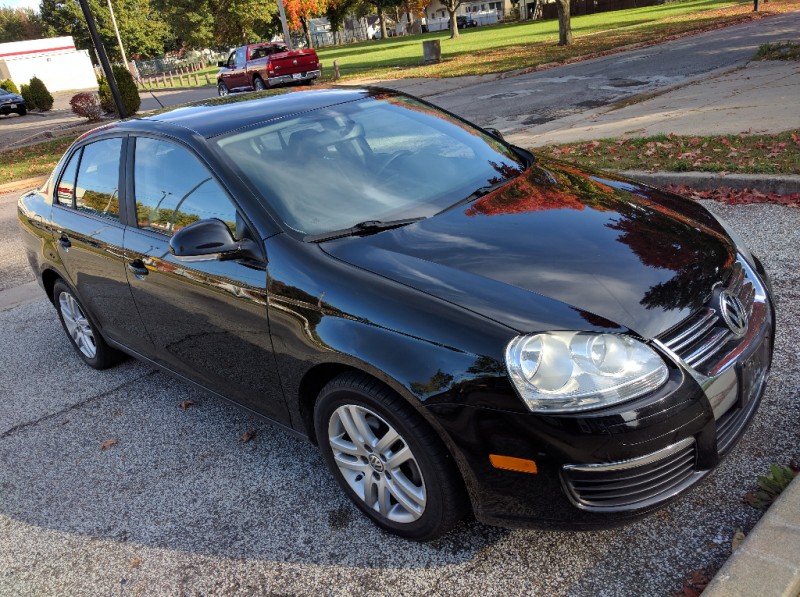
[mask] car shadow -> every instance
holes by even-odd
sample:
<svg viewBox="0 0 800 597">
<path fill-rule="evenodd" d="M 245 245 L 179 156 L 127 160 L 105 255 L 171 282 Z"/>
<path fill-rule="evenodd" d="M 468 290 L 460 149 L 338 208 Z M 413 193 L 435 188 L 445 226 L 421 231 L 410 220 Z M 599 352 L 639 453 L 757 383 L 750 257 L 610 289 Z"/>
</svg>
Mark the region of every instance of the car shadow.
<svg viewBox="0 0 800 597">
<path fill-rule="evenodd" d="M 422 544 L 401 539 L 376 528 L 349 502 L 327 470 L 315 446 L 223 400 L 209 396 L 165 374 L 133 362 L 125 366 L 137 368 L 135 378 L 116 389 L 99 393 L 36 421 L 15 427 L 0 436 L 0 461 L 4 472 L 0 481 L 0 514 L 28 525 L 86 537 L 199 554 L 280 562 L 409 568 L 436 567 L 468 562 L 481 550 L 505 537 L 510 531 L 466 521 L 438 541 Z M 32 357 L 34 369 L 58 361 L 60 375 L 84 366 L 63 338 L 52 338 L 50 352 Z M 241 437 L 250 431 L 254 438 L 246 441 Z M 91 372 L 98 378 L 109 373 Z"/>
</svg>

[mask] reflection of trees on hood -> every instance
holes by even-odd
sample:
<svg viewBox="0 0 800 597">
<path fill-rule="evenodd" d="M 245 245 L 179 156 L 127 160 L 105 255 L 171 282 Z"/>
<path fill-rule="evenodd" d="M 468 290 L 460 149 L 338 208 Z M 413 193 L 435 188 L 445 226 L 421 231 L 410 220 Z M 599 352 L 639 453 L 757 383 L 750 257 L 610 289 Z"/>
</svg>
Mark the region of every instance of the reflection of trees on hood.
<svg viewBox="0 0 800 597">
<path fill-rule="evenodd" d="M 514 214 L 561 209 L 583 210 L 588 207 L 600 211 L 607 211 L 615 209 L 614 203 L 619 200 L 615 192 L 611 187 L 590 179 L 581 171 L 566 165 L 553 166 L 548 163 L 547 170 L 534 166 L 521 177 L 515 168 L 508 170 L 501 165 L 492 164 L 499 175 L 496 179 L 488 180 L 489 184 L 493 184 L 505 178 L 518 177 L 513 183 L 473 202 L 465 212 L 467 216 Z"/>
<path fill-rule="evenodd" d="M 679 309 L 698 309 L 706 302 L 711 292 L 713 281 L 720 280 L 724 272 L 732 265 L 733 254 L 719 236 L 708 231 L 697 232 L 695 223 L 690 220 L 676 217 L 676 213 L 654 202 L 645 209 L 630 206 L 620 210 L 620 218 L 608 227 L 621 232 L 619 240 L 629 246 L 645 266 L 675 271 L 675 276 L 652 287 L 643 297 L 641 304 L 648 308 Z M 654 212 L 663 212 L 667 217 L 655 217 Z"/>
<path fill-rule="evenodd" d="M 542 167 L 534 166 L 510 184 L 473 202 L 465 211 L 466 216 L 491 216 L 563 209 L 583 210 L 587 208 L 599 212 L 616 212 L 605 226 L 621 233 L 617 240 L 630 248 L 643 264 L 651 268 L 674 271 L 673 277 L 650 288 L 640 303 L 648 308 L 679 309 L 700 308 L 709 297 L 714 282 L 721 280 L 734 259 L 734 254 L 716 222 L 699 206 L 685 201 L 676 196 L 645 188 L 639 188 L 612 175 L 600 178 L 568 165 L 547 161 Z"/>
</svg>

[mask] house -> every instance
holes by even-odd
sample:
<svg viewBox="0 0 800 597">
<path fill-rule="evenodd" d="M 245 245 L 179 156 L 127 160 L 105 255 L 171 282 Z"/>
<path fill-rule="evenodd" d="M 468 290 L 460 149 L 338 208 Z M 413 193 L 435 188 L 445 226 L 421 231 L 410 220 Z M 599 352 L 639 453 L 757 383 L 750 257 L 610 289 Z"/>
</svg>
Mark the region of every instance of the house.
<svg viewBox="0 0 800 597">
<path fill-rule="evenodd" d="M 51 92 L 55 91 L 85 89 L 97 89 L 98 85 L 91 59 L 87 50 L 77 50 L 71 36 L 5 43 L 0 44 L 0 80 L 10 79 L 18 86 L 26 84 L 35 76 L 42 80 Z"/>
</svg>

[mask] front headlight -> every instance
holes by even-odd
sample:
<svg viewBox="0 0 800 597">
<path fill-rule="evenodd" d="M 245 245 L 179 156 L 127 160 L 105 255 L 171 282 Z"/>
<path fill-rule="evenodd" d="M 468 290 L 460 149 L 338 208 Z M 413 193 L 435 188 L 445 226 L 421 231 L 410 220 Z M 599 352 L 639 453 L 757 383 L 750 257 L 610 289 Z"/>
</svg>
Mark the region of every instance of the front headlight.
<svg viewBox="0 0 800 597">
<path fill-rule="evenodd" d="M 506 348 L 506 363 L 510 378 L 530 410 L 536 412 L 574 412 L 600 408 L 635 398 L 659 388 L 667 379 L 668 373 L 665 363 L 651 348 L 629 336 L 580 332 L 556 331 L 516 337 Z"/>
</svg>

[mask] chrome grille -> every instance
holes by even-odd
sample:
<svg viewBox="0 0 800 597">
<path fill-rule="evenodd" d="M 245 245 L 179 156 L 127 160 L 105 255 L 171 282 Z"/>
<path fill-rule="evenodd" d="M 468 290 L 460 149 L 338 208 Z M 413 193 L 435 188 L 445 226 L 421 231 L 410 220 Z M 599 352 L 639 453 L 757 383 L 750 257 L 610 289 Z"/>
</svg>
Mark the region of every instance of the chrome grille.
<svg viewBox="0 0 800 597">
<path fill-rule="evenodd" d="M 691 367 L 705 374 L 714 365 L 716 356 L 731 343 L 738 341 L 715 307 L 707 306 L 688 318 L 678 326 L 660 338 L 661 342 Z M 736 261 L 724 289 L 740 299 L 749 318 L 752 313 L 756 291 L 740 262 Z"/>
<path fill-rule="evenodd" d="M 570 499 L 581 509 L 602 511 L 625 510 L 646 507 L 667 499 L 695 481 L 695 443 L 693 438 L 688 438 L 678 443 L 646 457 L 616 463 L 589 465 L 565 465 L 562 470 L 562 477 Z"/>
</svg>

